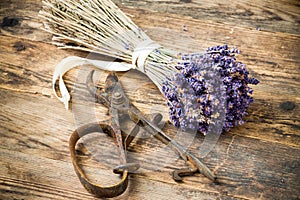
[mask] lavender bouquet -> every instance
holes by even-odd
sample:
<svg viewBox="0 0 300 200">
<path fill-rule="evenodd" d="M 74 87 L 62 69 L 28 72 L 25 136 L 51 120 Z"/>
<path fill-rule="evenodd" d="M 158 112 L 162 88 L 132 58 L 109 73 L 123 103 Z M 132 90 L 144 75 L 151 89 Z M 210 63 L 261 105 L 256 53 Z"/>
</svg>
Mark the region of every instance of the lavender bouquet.
<svg viewBox="0 0 300 200">
<path fill-rule="evenodd" d="M 212 124 L 221 124 L 225 131 L 236 125 L 244 124 L 243 117 L 247 114 L 246 110 L 253 100 L 251 96 L 252 90 L 248 84 L 257 84 L 258 80 L 250 77 L 245 65 L 237 61 L 235 56 L 239 51 L 226 45 L 208 48 L 206 52 L 190 54 L 179 54 L 163 47 L 153 41 L 136 25 L 110 0 L 44 0 L 40 15 L 44 20 L 44 29 L 54 35 L 53 42 L 61 48 L 70 49 L 75 49 L 103 54 L 123 61 L 121 62 L 110 62 L 72 56 L 65 59 L 56 67 L 53 78 L 53 89 L 57 98 L 64 103 L 67 109 L 70 96 L 63 80 L 63 75 L 72 68 L 84 64 L 92 64 L 101 69 L 113 71 L 126 71 L 132 69 L 136 69 L 147 75 L 164 95 L 167 100 L 167 104 L 169 108 L 170 119 L 176 127 L 180 127 L 184 130 L 197 130 L 204 134 L 208 134 L 208 127 Z M 61 96 L 57 95 L 54 86 L 58 78 Z"/>
<path fill-rule="evenodd" d="M 229 49 L 227 45 L 208 48 L 205 54 L 185 54 L 181 56 L 181 60 L 176 67 L 179 71 L 171 77 L 167 77 L 165 82 L 163 83 L 162 90 L 168 102 L 170 118 L 175 126 L 181 127 L 183 130 L 196 129 L 204 134 L 208 133 L 208 128 L 211 123 L 215 123 L 222 118 L 223 123 L 222 126 L 224 131 L 227 131 L 234 126 L 244 124 L 243 116 L 247 115 L 246 110 L 253 101 L 251 95 L 253 91 L 248 84 L 259 84 L 258 80 L 254 78 L 249 78 L 249 73 L 246 68 L 246 64 L 236 61 L 235 54 L 241 52 L 237 49 L 233 48 Z M 225 110 L 225 117 L 220 117 L 221 112 Z M 219 87 L 219 93 L 215 90 Z"/>
</svg>

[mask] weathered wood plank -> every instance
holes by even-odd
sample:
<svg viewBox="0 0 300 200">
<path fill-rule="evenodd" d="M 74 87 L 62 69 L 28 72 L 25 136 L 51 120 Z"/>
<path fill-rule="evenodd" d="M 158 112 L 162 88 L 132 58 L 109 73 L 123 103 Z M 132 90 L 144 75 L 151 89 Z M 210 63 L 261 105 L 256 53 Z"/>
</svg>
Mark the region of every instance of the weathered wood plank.
<svg viewBox="0 0 300 200">
<path fill-rule="evenodd" d="M 229 3 L 206 1 L 122 1 L 116 0 L 125 12 L 154 40 L 167 47 L 187 52 L 196 51 L 204 51 L 206 47 L 222 43 L 238 46 L 243 52 L 237 58 L 246 63 L 252 74 L 262 82 L 255 89 L 254 96 L 256 100 L 248 110 L 247 123 L 222 135 L 213 149 L 203 160 L 218 176 L 220 184 L 213 184 L 201 175 L 186 177 L 184 183 L 178 184 L 173 181 L 169 173 L 175 168 L 185 167 L 183 161 L 167 151 L 157 152 L 163 147 L 151 138 L 136 140 L 130 148 L 130 159 L 143 163 L 142 168 L 130 179 L 131 185 L 129 189 L 120 199 L 264 199 L 300 199 L 300 153 L 300 121 L 299 110 L 300 50 L 298 1 L 284 1 L 268 2 L 254 1 L 246 2 L 242 0 Z M 82 117 L 78 118 L 78 111 L 66 112 L 62 104 L 55 99 L 51 93 L 51 81 L 53 70 L 62 58 L 70 55 L 91 56 L 81 52 L 58 50 L 55 46 L 48 44 L 52 36 L 40 30 L 41 24 L 37 16 L 42 1 L 32 0 L 18 1 L 0 2 L 0 22 L 2 19 L 0 39 L 0 108 L 1 162 L 0 175 L 0 199 L 95 199 L 81 187 L 71 165 L 67 143 L 69 136 L 75 127 L 90 120 L 102 120 L 107 118 L 106 109 L 99 105 L 88 104 L 97 110 L 96 117 L 89 110 L 85 110 L 87 103 L 84 98 L 77 99 L 77 104 Z M 81 163 L 92 179 L 100 183 L 107 182 L 112 178 L 110 169 L 117 163 L 116 153 L 106 137 L 85 138 L 78 148 Z M 145 113 L 149 113 L 159 111 L 168 116 L 163 97 L 151 82 L 139 72 L 132 71 L 128 73 L 120 73 L 126 92 L 135 105 Z M 67 74 L 66 83 L 73 93 L 80 92 L 85 95 L 83 79 L 76 80 L 88 72 L 79 68 Z M 190 149 L 198 156 L 198 148 L 204 138 L 199 135 L 190 143 Z M 177 130 L 167 123 L 165 131 L 173 137 Z M 98 71 L 99 80 L 104 81 L 106 74 Z M 11 21 L 4 22 L 4 17 L 10 17 Z M 182 25 L 187 27 L 187 31 L 182 31 Z M 261 31 L 254 29 L 260 25 Z"/>
<path fill-rule="evenodd" d="M 208 191 L 214 195 L 226 195 L 243 198 L 278 197 L 296 198 L 299 194 L 300 150 L 285 145 L 248 138 L 238 135 L 227 134 L 222 136 L 212 151 L 203 160 L 210 168 L 214 170 L 220 181 L 219 185 L 213 184 L 201 175 L 186 178 L 183 184 L 177 185 L 171 178 L 170 173 L 172 169 L 184 166 L 182 161 L 174 162 L 177 158 L 166 152 L 158 152 L 154 150 L 155 157 L 148 158 L 146 152 L 153 152 L 153 147 L 158 147 L 155 140 L 148 140 L 141 143 L 136 143 L 132 149 L 138 157 L 132 158 L 129 151 L 129 158 L 143 164 L 137 175 L 156 182 L 162 182 L 170 186 L 164 186 L 169 193 L 173 192 L 173 187 L 181 191 L 180 187 L 188 187 L 193 190 Z M 15 178 L 23 180 L 22 176 L 30 176 L 26 173 L 19 170 L 32 170 L 31 174 L 35 174 L 35 180 L 43 184 L 49 184 L 42 177 L 45 171 L 36 174 L 36 170 L 42 170 L 47 164 L 32 165 L 31 161 L 41 163 L 39 160 L 51 159 L 53 163 L 49 167 L 57 174 L 56 162 L 65 164 L 59 167 L 59 172 L 65 172 L 61 168 L 65 167 L 70 172 L 70 160 L 68 153 L 67 140 L 74 127 L 71 113 L 65 113 L 64 108 L 54 107 L 58 105 L 51 98 L 35 94 L 28 94 L 1 89 L 1 108 L 4 115 L 1 115 L 2 122 L 1 127 L 1 155 L 3 164 L 15 169 Z M 94 138 L 84 141 L 85 148 L 80 147 L 78 151 L 87 156 L 82 157 L 82 163 L 91 168 L 89 175 L 97 180 L 99 176 L 108 174 L 104 171 L 99 173 L 99 168 L 108 169 L 116 164 L 117 158 L 111 144 L 106 142 L 107 138 Z M 73 179 L 68 176 L 75 176 L 68 173 L 59 173 L 60 179 L 70 181 L 70 185 L 59 183 L 53 184 L 57 187 L 72 189 Z M 203 137 L 197 137 L 190 149 L 198 156 L 197 146 L 203 141 Z M 151 183 L 142 190 L 146 194 L 152 195 L 152 190 L 147 189 Z M 7 181 L 13 174 L 5 172 L 2 167 L 1 175 L 8 174 Z M 27 159 L 32 158 L 31 160 L 23 161 L 25 155 L 30 155 Z M 172 156 L 167 160 L 174 161 L 166 163 L 166 156 Z M 164 195 L 163 191 L 159 190 L 157 195 Z M 158 167 L 159 162 L 165 164 Z M 92 152 L 95 157 L 89 157 Z M 137 193 L 141 187 L 137 186 Z M 100 160 L 100 165 L 95 162 Z M 55 108 L 56 112 L 50 112 Z M 22 162 L 27 163 L 25 167 Z M 17 109 L 13 107 L 19 105 Z M 16 163 L 20 159 L 20 164 Z M 14 154 L 8 156 L 5 154 Z"/>
<path fill-rule="evenodd" d="M 79 199 L 97 199 L 92 196 L 79 184 L 70 162 L 66 162 L 33 156 L 18 152 L 3 150 L 2 148 L 1 153 L 2 158 L 1 161 L 6 164 L 1 167 L 0 188 L 0 195 L 1 199 Z M 213 192 L 194 189 L 191 191 L 189 187 L 183 186 L 179 187 L 174 184 L 168 184 L 135 175 L 130 180 L 130 184 L 128 190 L 122 195 L 113 199 L 171 199 L 203 199 L 208 198 L 213 199 L 224 196 L 224 195 Z M 94 175 L 99 175 L 99 169 L 93 168 L 95 169 L 91 169 Z M 32 159 L 40 164 L 33 166 L 32 164 Z M 102 173 L 102 178 L 103 174 L 107 176 L 111 173 Z"/>
<path fill-rule="evenodd" d="M 300 26 L 299 1 L 295 0 L 262 1 L 249 1 L 245 0 L 231 1 L 221 1 L 199 0 L 147 0 L 143 1 L 127 0 L 116 0 L 119 6 L 131 7 L 135 9 L 139 9 L 155 11 L 161 13 L 172 14 L 186 16 L 205 21 L 208 23 L 213 22 L 217 22 L 221 24 L 233 26 L 246 27 L 267 31 L 278 32 L 283 32 L 295 34 L 299 34 Z"/>
</svg>

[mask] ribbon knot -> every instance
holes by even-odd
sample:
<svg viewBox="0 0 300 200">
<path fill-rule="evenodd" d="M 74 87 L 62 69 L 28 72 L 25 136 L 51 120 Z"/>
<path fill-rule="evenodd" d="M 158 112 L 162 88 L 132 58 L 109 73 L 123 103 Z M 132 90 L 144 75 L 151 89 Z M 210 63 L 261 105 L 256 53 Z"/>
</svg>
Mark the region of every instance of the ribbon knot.
<svg viewBox="0 0 300 200">
<path fill-rule="evenodd" d="M 132 64 L 138 68 L 141 72 L 145 73 L 145 70 L 146 60 L 150 53 L 155 50 L 161 47 L 160 45 L 156 43 L 149 39 L 150 40 L 145 40 L 138 45 L 136 47 L 132 55 Z"/>
</svg>

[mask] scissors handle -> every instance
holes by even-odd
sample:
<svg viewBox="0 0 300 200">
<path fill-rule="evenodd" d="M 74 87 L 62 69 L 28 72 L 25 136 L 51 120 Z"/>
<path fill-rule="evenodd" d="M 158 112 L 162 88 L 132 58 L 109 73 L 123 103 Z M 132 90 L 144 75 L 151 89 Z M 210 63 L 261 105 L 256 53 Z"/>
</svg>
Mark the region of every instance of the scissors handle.
<svg viewBox="0 0 300 200">
<path fill-rule="evenodd" d="M 102 197 L 110 198 L 115 197 L 123 193 L 126 189 L 128 185 L 128 170 L 126 169 L 122 170 L 122 176 L 120 181 L 114 185 L 104 186 L 91 182 L 86 176 L 79 164 L 77 159 L 76 154 L 75 148 L 77 143 L 80 138 L 91 133 L 95 133 L 96 132 L 101 133 L 105 133 L 112 137 L 115 137 L 115 133 L 111 125 L 99 123 L 91 123 L 83 126 L 75 130 L 71 136 L 69 140 L 69 145 L 71 156 L 72 162 L 76 173 L 80 180 L 82 184 L 86 189 L 89 192 L 93 194 L 98 197 Z M 125 164 L 127 158 L 120 158 L 123 164 Z M 120 150 L 124 152 L 123 146 L 122 148 L 118 148 L 120 152 Z"/>
</svg>

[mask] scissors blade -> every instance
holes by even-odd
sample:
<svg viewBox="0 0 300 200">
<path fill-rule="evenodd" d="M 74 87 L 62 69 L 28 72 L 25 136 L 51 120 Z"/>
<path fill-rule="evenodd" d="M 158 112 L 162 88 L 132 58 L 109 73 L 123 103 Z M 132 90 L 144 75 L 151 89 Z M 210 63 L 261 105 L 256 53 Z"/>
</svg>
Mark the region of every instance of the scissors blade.
<svg viewBox="0 0 300 200">
<path fill-rule="evenodd" d="M 197 168 L 198 171 L 205 176 L 213 181 L 216 181 L 216 178 L 214 174 L 210 171 L 208 167 L 201 162 L 198 158 L 191 153 L 187 151 L 186 150 L 185 148 L 175 141 L 173 140 L 159 128 L 154 124 L 153 124 L 145 117 L 142 114 L 136 107 L 132 105 L 130 109 L 130 115 L 134 121 L 138 122 L 151 134 L 157 139 L 164 143 L 165 144 L 169 145 L 171 149 L 175 151 L 179 154 L 181 158 L 190 164 L 192 168 Z"/>
<path fill-rule="evenodd" d="M 111 118 L 111 126 L 114 131 L 112 132 L 114 133 L 113 136 L 116 143 L 117 148 L 119 156 L 120 164 L 122 165 L 126 164 L 126 156 L 124 147 L 123 142 L 123 140 L 120 127 L 119 121 L 118 110 L 113 108 L 111 108 L 110 111 L 112 117 Z"/>
</svg>

